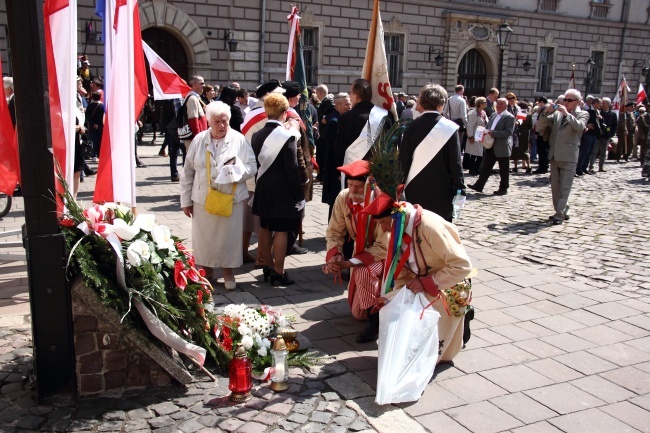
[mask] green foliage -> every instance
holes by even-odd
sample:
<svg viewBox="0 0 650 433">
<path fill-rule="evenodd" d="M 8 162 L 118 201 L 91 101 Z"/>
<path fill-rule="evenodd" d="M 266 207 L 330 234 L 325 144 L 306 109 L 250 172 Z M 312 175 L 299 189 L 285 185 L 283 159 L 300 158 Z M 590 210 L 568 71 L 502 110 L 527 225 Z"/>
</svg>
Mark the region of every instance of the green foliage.
<svg viewBox="0 0 650 433">
<path fill-rule="evenodd" d="M 369 161 L 371 173 L 381 191 L 387 194 L 395 200 L 398 201 L 397 192 L 398 186 L 404 181 L 404 175 L 399 161 L 398 142 L 411 119 L 401 119 L 390 127 L 386 132 L 383 127 L 383 120 L 380 128 L 381 132 L 373 144 L 372 153 Z"/>
</svg>

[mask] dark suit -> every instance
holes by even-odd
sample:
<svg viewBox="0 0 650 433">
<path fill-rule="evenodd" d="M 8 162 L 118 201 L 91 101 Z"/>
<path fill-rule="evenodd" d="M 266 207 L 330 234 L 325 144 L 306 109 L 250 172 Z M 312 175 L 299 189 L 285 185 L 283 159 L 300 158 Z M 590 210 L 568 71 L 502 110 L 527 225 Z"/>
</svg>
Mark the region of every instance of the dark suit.
<svg viewBox="0 0 650 433">
<path fill-rule="evenodd" d="M 512 136 L 514 131 L 515 121 L 515 117 L 506 110 L 501 113 L 499 121 L 495 124 L 495 120 L 498 115 L 496 112 L 491 116 L 486 127 L 487 130 L 491 130 L 494 141 L 493 148 L 486 149 L 480 170 L 480 175 L 474 186 L 476 190 L 482 191 L 492 172 L 494 166 L 498 161 L 500 178 L 499 191 L 505 192 L 509 187 L 509 160 L 512 148 Z"/>
<path fill-rule="evenodd" d="M 408 185 L 405 191 L 407 201 L 414 204 L 420 204 L 424 209 L 434 212 L 451 223 L 453 210 L 452 201 L 458 189 L 465 193 L 465 188 L 461 160 L 458 134 L 456 131 L 438 153 Z M 430 112 L 424 114 L 411 122 L 405 132 L 399 148 L 399 156 L 401 167 L 406 177 L 411 167 L 414 151 L 439 121 L 441 114 Z"/>
<path fill-rule="evenodd" d="M 334 151 L 335 142 L 338 128 L 340 114 L 334 109 L 330 114 L 326 116 L 326 123 L 323 128 L 317 151 L 317 154 L 321 154 L 322 165 L 320 167 L 320 171 L 322 175 L 322 202 L 329 204 L 331 209 L 340 190 L 341 183 L 339 179 L 339 173 L 335 160 Z"/>
<path fill-rule="evenodd" d="M 296 210 L 295 204 L 305 199 L 297 158 L 297 150 L 295 137 L 291 136 L 284 145 L 273 162 L 261 178 L 256 178 L 256 189 L 253 203 L 252 212 L 262 218 L 283 219 L 294 219 L 298 221 L 301 213 Z M 252 147 L 256 157 L 258 170 L 260 166 L 259 156 L 265 141 L 274 129 L 281 126 L 274 122 L 267 122 L 263 128 L 252 136 Z"/>
<path fill-rule="evenodd" d="M 8 104 L 8 108 L 12 122 L 12 123 L 15 129 L 16 124 L 16 120 L 15 99 L 15 95 L 12 95 L 9 99 Z"/>
</svg>

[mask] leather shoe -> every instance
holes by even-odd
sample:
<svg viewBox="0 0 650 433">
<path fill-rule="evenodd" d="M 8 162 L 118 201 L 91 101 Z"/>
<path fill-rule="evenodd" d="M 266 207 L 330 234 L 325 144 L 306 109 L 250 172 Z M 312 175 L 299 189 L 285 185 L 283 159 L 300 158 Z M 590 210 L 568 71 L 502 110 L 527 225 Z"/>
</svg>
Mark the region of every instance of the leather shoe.
<svg viewBox="0 0 650 433">
<path fill-rule="evenodd" d="M 87 176 L 91 176 L 96 174 L 97 172 L 97 170 L 89 168 L 90 167 L 84 167 L 84 174 Z"/>
<path fill-rule="evenodd" d="M 493 192 L 494 195 L 502 196 L 507 194 L 507 190 L 502 190 L 500 189 Z"/>
<path fill-rule="evenodd" d="M 171 182 L 179 182 L 179 176 L 172 176 L 171 178 Z"/>
<path fill-rule="evenodd" d="M 553 225 L 561 225 L 563 222 L 563 220 L 559 219 L 553 219 L 552 222 Z"/>
<path fill-rule="evenodd" d="M 471 185 L 467 185 L 467 187 L 479 193 L 482 193 L 482 189 L 478 189 L 475 184 L 469 184 Z"/>
<path fill-rule="evenodd" d="M 602 172 L 606 172 L 608 171 L 604 168 L 601 168 L 597 171 Z"/>
</svg>

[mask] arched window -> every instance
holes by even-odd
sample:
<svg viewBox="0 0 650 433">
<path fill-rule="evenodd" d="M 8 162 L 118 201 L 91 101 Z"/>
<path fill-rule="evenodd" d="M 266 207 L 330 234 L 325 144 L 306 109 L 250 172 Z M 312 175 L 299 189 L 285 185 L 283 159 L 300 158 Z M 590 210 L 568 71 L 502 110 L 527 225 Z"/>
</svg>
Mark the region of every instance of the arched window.
<svg viewBox="0 0 650 433">
<path fill-rule="evenodd" d="M 486 71 L 485 62 L 480 52 L 475 49 L 472 49 L 463 56 L 458 69 L 458 78 L 457 83 L 462 84 L 465 88 L 464 95 L 468 97 L 475 96 L 485 96 L 486 92 Z"/>
</svg>

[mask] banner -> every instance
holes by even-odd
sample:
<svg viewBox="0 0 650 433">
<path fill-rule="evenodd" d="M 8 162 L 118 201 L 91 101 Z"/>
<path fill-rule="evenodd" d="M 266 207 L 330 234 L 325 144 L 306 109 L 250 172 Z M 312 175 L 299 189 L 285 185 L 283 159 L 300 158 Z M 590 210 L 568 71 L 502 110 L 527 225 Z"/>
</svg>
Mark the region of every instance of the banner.
<svg viewBox="0 0 650 433">
<path fill-rule="evenodd" d="M 625 76 L 623 77 L 620 84 L 616 94 L 612 102 L 612 110 L 618 112 L 623 110 L 627 100 L 630 89 L 627 84 Z"/>
<path fill-rule="evenodd" d="M 143 41 L 142 46 L 150 68 L 150 73 L 153 89 L 153 94 L 154 100 L 183 99 L 191 89 L 189 85 L 150 47 Z"/>
<path fill-rule="evenodd" d="M 639 83 L 639 87 L 636 98 L 636 104 L 638 105 L 643 104 L 646 99 L 647 99 L 647 95 L 644 87 L 642 83 Z"/>
<path fill-rule="evenodd" d="M 43 7 L 44 15 L 44 31 L 48 77 L 48 82 L 51 128 L 52 151 L 55 159 L 61 167 L 62 173 L 68 185 L 74 185 L 75 126 L 77 117 L 76 97 L 77 85 L 76 79 L 77 75 L 77 32 L 69 29 L 77 29 L 77 0 L 46 0 Z M 56 187 L 58 191 L 63 191 L 61 186 L 56 179 Z M 62 210 L 62 203 L 58 203 L 59 210 Z"/>
<path fill-rule="evenodd" d="M 379 7 L 379 0 L 374 0 L 373 14 L 362 73 L 362 77 L 371 83 L 372 91 L 372 103 L 387 110 L 392 112 L 395 119 L 398 118 L 392 90 L 389 80 L 387 59 L 385 51 L 383 25 L 381 19 Z"/>
<path fill-rule="evenodd" d="M 107 76 L 110 85 L 106 94 L 106 116 L 94 197 L 94 202 L 118 202 L 135 206 L 136 202 L 135 173 L 135 144 L 136 122 L 148 96 L 146 75 L 137 0 L 107 0 L 106 8 L 114 2 L 113 14 L 114 18 L 112 27 L 105 25 L 108 33 L 114 32 L 110 56 L 111 68 Z"/>
</svg>

